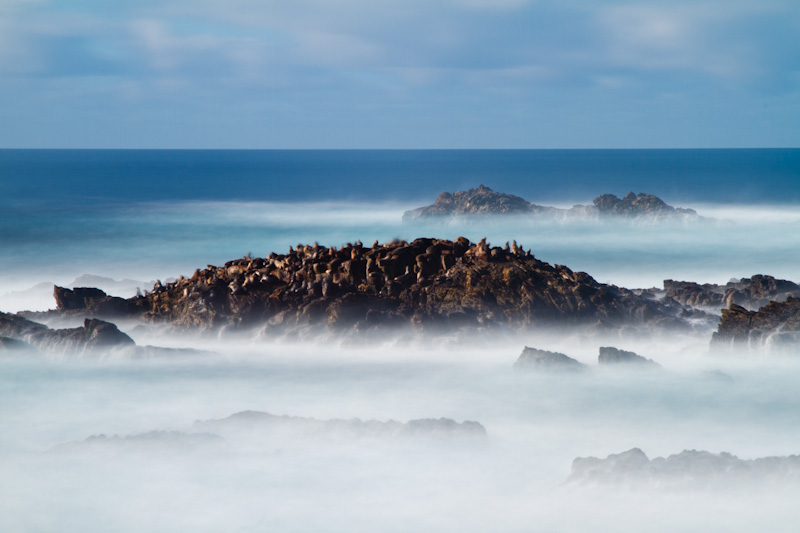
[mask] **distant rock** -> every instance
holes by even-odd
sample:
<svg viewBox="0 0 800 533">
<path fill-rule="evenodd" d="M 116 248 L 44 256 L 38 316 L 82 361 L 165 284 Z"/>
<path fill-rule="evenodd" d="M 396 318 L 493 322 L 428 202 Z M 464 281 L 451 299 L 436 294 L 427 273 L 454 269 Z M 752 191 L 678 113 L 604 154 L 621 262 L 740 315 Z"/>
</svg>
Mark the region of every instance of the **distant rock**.
<svg viewBox="0 0 800 533">
<path fill-rule="evenodd" d="M 627 217 L 661 217 L 678 215 L 696 217 L 697 213 L 692 209 L 677 208 L 670 206 L 656 196 L 650 194 L 630 192 L 621 199 L 612 194 L 603 194 L 593 200 L 593 204 L 601 215 L 609 215 Z"/>
<path fill-rule="evenodd" d="M 588 366 L 561 353 L 548 351 L 532 348 L 526 346 L 516 362 L 515 367 L 521 369 L 531 368 L 536 370 L 577 372 L 584 371 Z"/>
<path fill-rule="evenodd" d="M 769 484 L 775 486 L 800 483 L 800 456 L 769 457 L 750 460 L 743 460 L 726 452 L 715 454 L 705 451 L 686 450 L 676 455 L 650 460 L 641 449 L 635 448 L 619 454 L 611 454 L 605 459 L 591 457 L 575 459 L 567 483 L 574 486 L 607 488 L 612 486 L 636 489 L 648 488 L 659 489 L 714 489 L 737 488 L 751 490 L 754 484 Z"/>
<path fill-rule="evenodd" d="M 800 298 L 789 296 L 785 302 L 771 302 L 756 311 L 750 311 L 736 304 L 731 304 L 730 309 L 722 309 L 722 316 L 717 331 L 713 334 L 711 344 L 713 349 L 718 350 L 726 348 L 744 350 L 759 350 L 767 348 L 780 352 L 785 349 L 791 353 L 796 353 L 800 346 Z"/>
<path fill-rule="evenodd" d="M 518 196 L 497 192 L 481 184 L 480 187 L 454 193 L 442 192 L 432 205 L 406 211 L 402 218 L 406 221 L 425 218 L 483 215 L 547 215 L 562 218 L 593 218 L 611 216 L 625 218 L 700 218 L 693 209 L 678 208 L 671 206 L 656 196 L 644 193 L 636 194 L 630 192 L 621 199 L 613 194 L 603 194 L 595 198 L 592 205 L 576 205 L 569 210 L 534 204 Z"/>
<path fill-rule="evenodd" d="M 645 368 L 662 368 L 661 365 L 650 359 L 647 359 L 633 352 L 618 349 L 614 347 L 600 347 L 598 361 L 601 366 L 631 366 Z"/>
<path fill-rule="evenodd" d="M 429 217 L 475 215 L 494 214 L 492 215 L 529 214 L 547 212 L 555 209 L 532 204 L 520 197 L 508 194 L 496 192 L 481 184 L 479 187 L 453 193 L 445 192 L 440 193 L 433 205 L 404 212 L 403 220 L 410 220 Z"/>
<path fill-rule="evenodd" d="M 337 419 L 323 420 L 305 417 L 275 415 L 258 411 L 243 411 L 222 419 L 196 421 L 193 426 L 193 430 L 224 435 L 245 433 L 272 440 L 292 440 L 331 441 L 360 439 L 421 440 L 485 439 L 486 429 L 479 422 L 467 421 L 460 423 L 448 418 L 411 420 L 405 423 L 390 420 L 385 422 L 373 420 L 347 419 Z"/>
</svg>

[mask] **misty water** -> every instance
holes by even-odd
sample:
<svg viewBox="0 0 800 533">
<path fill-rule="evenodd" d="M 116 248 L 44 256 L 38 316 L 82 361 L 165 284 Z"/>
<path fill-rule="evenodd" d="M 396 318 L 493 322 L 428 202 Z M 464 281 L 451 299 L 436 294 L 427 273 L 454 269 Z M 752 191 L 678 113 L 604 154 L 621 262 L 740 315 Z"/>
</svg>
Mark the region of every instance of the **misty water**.
<svg viewBox="0 0 800 533">
<path fill-rule="evenodd" d="M 184 335 L 119 323 L 138 344 L 204 350 L 193 355 L 151 359 L 8 357 L 0 360 L 0 520 L 2 531 L 710 531 L 794 531 L 800 514 L 796 506 L 800 483 L 779 483 L 767 488 L 733 484 L 725 490 L 679 490 L 615 486 L 593 489 L 566 484 L 574 457 L 606 456 L 638 446 L 652 458 L 692 449 L 732 453 L 743 459 L 800 454 L 800 352 L 766 353 L 710 354 L 710 327 L 687 333 L 601 336 L 580 330 L 515 332 L 423 339 L 407 335 L 354 344 L 331 338 L 310 340 Z M 249 254 L 283 253 L 300 242 L 339 246 L 347 242 L 461 236 L 501 245 L 514 239 L 541 260 L 588 272 L 599 281 L 627 287 L 661 287 L 664 279 L 720 283 L 761 273 L 800 282 L 800 211 L 792 204 L 679 203 L 697 210 L 704 220 L 618 221 L 512 218 L 402 223 L 402 211 L 431 202 L 432 197 L 397 201 L 142 201 L 50 209 L 16 205 L 4 209 L 0 311 L 53 308 L 52 283 L 67 285 L 84 273 L 133 282 L 108 292 L 130 297 L 136 288 Z M 326 435 L 230 434 L 209 442 L 151 442 L 124 438 L 156 431 L 196 434 L 195 421 L 221 419 L 246 410 L 319 419 L 398 421 L 447 418 L 480 422 L 487 431 L 484 439 L 369 439 Z M 581 375 L 528 372 L 513 367 L 524 346 L 562 352 L 592 366 Z M 655 372 L 615 371 L 597 367 L 600 346 L 616 346 L 655 360 L 665 368 Z M 577 195 L 554 205 L 591 204 L 591 196 Z"/>
</svg>

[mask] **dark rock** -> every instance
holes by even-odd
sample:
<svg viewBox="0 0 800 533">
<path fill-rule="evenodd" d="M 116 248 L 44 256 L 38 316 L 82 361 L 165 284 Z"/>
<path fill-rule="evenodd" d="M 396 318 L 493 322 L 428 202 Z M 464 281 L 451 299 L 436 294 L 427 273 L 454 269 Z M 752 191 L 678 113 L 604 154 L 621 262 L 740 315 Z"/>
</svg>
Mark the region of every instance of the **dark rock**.
<svg viewBox="0 0 800 533">
<path fill-rule="evenodd" d="M 754 484 L 786 485 L 800 483 L 800 456 L 770 457 L 751 460 L 742 460 L 728 453 L 715 454 L 705 451 L 686 450 L 677 455 L 649 460 L 642 450 L 634 448 L 626 452 L 610 455 L 605 459 L 591 457 L 575 459 L 567 483 L 587 487 L 625 486 L 638 489 L 645 488 L 674 489 L 678 488 L 711 489 L 731 488 L 733 482 L 743 489 L 750 490 Z"/>
<path fill-rule="evenodd" d="M 516 368 L 524 369 L 531 368 L 539 370 L 556 371 L 583 371 L 588 367 L 584 364 L 561 353 L 542 350 L 531 348 L 526 346 L 521 354 L 515 364 Z"/>
<path fill-rule="evenodd" d="M 51 329 L 44 325 L 26 319 L 17 315 L 0 313 L 0 335 L 24 342 L 42 352 L 53 354 L 81 354 L 113 348 L 118 348 L 134 346 L 134 341 L 128 336 L 120 331 L 114 324 L 97 319 L 85 319 L 83 327 L 64 329 Z"/>
<path fill-rule="evenodd" d="M 721 318 L 717 331 L 713 334 L 711 344 L 715 349 L 726 348 L 748 348 L 761 349 L 771 343 L 776 343 L 780 345 L 800 346 L 800 298 L 789 296 L 785 302 L 771 302 L 756 311 L 750 311 L 736 304 L 731 304 L 730 309 L 723 309 Z"/>
<path fill-rule="evenodd" d="M 650 359 L 647 359 L 633 352 L 618 349 L 614 347 L 600 347 L 598 360 L 600 365 L 614 366 L 619 365 L 654 368 L 662 368 L 659 364 Z"/>
</svg>

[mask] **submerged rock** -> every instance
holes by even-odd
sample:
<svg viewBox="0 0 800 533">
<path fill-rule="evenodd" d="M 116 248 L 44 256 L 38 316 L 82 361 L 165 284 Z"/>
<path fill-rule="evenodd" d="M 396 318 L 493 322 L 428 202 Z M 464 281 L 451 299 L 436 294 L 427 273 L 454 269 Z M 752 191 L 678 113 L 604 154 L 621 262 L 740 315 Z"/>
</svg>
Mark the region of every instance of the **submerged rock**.
<svg viewBox="0 0 800 533">
<path fill-rule="evenodd" d="M 222 419 L 196 421 L 193 426 L 194 430 L 224 435 L 233 434 L 254 434 L 261 438 L 288 440 L 309 440 L 313 442 L 321 439 L 331 441 L 361 439 L 418 440 L 483 439 L 487 436 L 485 428 L 479 422 L 467 421 L 460 423 L 448 418 L 411 420 L 405 423 L 390 420 L 385 422 L 373 420 L 347 419 L 337 419 L 323 420 L 313 418 L 279 415 L 256 411 L 243 411 Z"/>
<path fill-rule="evenodd" d="M 572 372 L 585 370 L 588 366 L 561 353 L 548 351 L 532 348 L 526 346 L 516 362 L 514 367 L 522 369 L 531 368 L 539 370 L 554 371 L 567 371 Z"/>
<path fill-rule="evenodd" d="M 614 347 L 600 347 L 598 361 L 601 366 L 632 366 L 644 368 L 662 368 L 661 365 L 650 359 L 645 358 L 633 352 L 618 349 Z"/>
<path fill-rule="evenodd" d="M 64 453 L 110 451 L 140 452 L 149 454 L 155 451 L 166 452 L 184 452 L 221 444 L 225 441 L 222 437 L 209 433 L 189 433 L 177 431 L 163 431 L 155 430 L 144 433 L 124 436 L 115 435 L 107 436 L 103 434 L 91 436 L 82 441 L 69 442 L 57 445 L 50 449 L 49 453 Z"/>
<path fill-rule="evenodd" d="M 567 484 L 586 487 L 599 487 L 620 486 L 634 488 L 701 489 L 706 488 L 719 489 L 740 487 L 749 490 L 754 483 L 778 485 L 797 484 L 800 480 L 800 456 L 771 457 L 744 460 L 725 452 L 715 454 L 705 451 L 686 450 L 678 454 L 663 458 L 649 459 L 641 449 L 635 448 L 619 454 L 611 454 L 605 459 L 591 457 L 574 459 Z"/>
</svg>

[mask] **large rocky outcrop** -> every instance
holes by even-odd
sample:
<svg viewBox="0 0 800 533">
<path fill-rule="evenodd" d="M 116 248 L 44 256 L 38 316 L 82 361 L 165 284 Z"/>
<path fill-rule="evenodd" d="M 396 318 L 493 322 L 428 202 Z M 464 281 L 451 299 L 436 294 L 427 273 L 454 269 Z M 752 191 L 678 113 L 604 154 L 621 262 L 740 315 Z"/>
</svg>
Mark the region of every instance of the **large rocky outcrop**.
<svg viewBox="0 0 800 533">
<path fill-rule="evenodd" d="M 114 324 L 97 319 L 85 319 L 82 327 L 63 329 L 51 329 L 46 326 L 17 315 L 0 313 L 0 336 L 23 342 L 41 352 L 49 354 L 89 354 L 116 348 L 130 347 L 135 345 L 134 341 L 127 335 L 119 330 Z"/>
<path fill-rule="evenodd" d="M 555 209 L 536 205 L 529 202 L 520 197 L 504 193 L 497 192 L 481 184 L 479 187 L 453 193 L 445 192 L 440 193 L 434 204 L 405 212 L 403 216 L 404 221 L 420 218 L 446 216 L 500 214 L 504 215 L 513 214 L 529 214 L 547 212 Z"/>
<path fill-rule="evenodd" d="M 634 448 L 619 454 L 611 454 L 605 459 L 591 457 L 577 458 L 573 461 L 571 473 L 567 481 L 571 485 L 607 488 L 611 486 L 619 487 L 665 489 L 725 489 L 738 488 L 752 490 L 753 484 L 768 484 L 777 486 L 800 483 L 800 456 L 767 457 L 750 460 L 744 460 L 725 452 L 716 454 L 705 451 L 685 450 L 678 454 L 650 460 L 641 449 Z"/>
<path fill-rule="evenodd" d="M 84 309 L 61 309 L 56 313 L 83 314 L 102 310 L 107 303 L 116 314 L 121 308 L 129 317 L 193 328 L 265 328 L 266 333 L 320 326 L 332 331 L 361 333 L 390 326 L 403 326 L 426 332 L 499 327 L 516 329 L 543 326 L 591 326 L 607 330 L 632 326 L 689 327 L 685 318 L 693 313 L 678 304 L 667 305 L 638 295 L 626 289 L 599 283 L 587 274 L 540 261 L 515 243 L 500 248 L 484 242 L 472 243 L 463 237 L 453 240 L 422 238 L 412 242 L 398 241 L 366 247 L 359 243 L 338 247 L 300 245 L 283 255 L 271 254 L 265 258 L 247 257 L 194 272 L 193 276 L 164 285 L 159 282 L 150 293 L 127 300 L 92 298 Z"/>
<path fill-rule="evenodd" d="M 800 285 L 790 281 L 779 279 L 766 275 L 754 275 L 753 277 L 729 281 L 726 285 L 714 284 L 700 284 L 692 282 L 667 280 L 664 281 L 665 296 L 683 305 L 718 310 L 729 307 L 733 304 L 752 310 L 758 309 L 773 301 L 784 301 L 791 296 L 800 297 Z"/>
<path fill-rule="evenodd" d="M 717 330 L 712 337 L 712 347 L 719 349 L 723 348 L 746 349 L 760 349 L 768 347 L 778 350 L 800 346 L 800 298 L 790 297 L 784 302 L 771 302 L 757 311 L 751 311 L 733 303 L 730 308 L 722 310 L 722 316 Z"/>
</svg>

